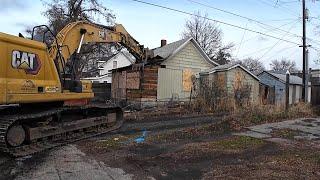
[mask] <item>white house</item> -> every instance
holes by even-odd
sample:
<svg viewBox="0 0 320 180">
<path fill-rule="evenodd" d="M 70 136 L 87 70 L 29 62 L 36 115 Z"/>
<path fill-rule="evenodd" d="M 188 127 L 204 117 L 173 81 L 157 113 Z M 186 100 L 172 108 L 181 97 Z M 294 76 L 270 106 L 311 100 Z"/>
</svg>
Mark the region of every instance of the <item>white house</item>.
<svg viewBox="0 0 320 180">
<path fill-rule="evenodd" d="M 99 76 L 86 78 L 83 79 L 90 80 L 96 83 L 112 83 L 112 74 L 111 70 L 115 69 L 129 66 L 135 63 L 135 59 L 128 54 L 126 54 L 126 52 L 121 51 L 116 54 L 102 61 L 99 61 L 98 64 Z"/>
</svg>

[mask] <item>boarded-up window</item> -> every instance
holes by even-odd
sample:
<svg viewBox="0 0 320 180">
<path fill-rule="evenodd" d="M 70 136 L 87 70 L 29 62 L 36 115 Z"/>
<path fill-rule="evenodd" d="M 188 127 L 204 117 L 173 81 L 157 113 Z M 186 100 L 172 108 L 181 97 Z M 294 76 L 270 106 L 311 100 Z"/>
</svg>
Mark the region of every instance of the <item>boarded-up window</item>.
<svg viewBox="0 0 320 180">
<path fill-rule="evenodd" d="M 242 88 L 244 78 L 245 78 L 243 74 L 239 71 L 239 70 L 235 72 L 234 83 L 234 89 L 235 89 L 237 90 Z"/>
<path fill-rule="evenodd" d="M 186 91 L 190 92 L 192 87 L 192 75 L 194 74 L 191 69 L 186 69 L 184 70 L 183 71 L 183 91 Z"/>
</svg>

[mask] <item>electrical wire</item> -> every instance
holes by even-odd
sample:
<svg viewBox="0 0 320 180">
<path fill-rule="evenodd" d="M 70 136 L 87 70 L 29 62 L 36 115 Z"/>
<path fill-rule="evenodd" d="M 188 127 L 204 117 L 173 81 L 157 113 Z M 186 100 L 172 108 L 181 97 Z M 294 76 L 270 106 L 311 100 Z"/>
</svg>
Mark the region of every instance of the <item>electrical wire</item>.
<svg viewBox="0 0 320 180">
<path fill-rule="evenodd" d="M 284 10 L 285 10 L 289 13 L 290 13 L 295 16 L 300 13 L 295 12 L 290 9 L 280 5 L 278 7 L 280 7 Z M 278 4 L 270 4 L 270 3 L 263 0 L 258 0 L 259 2 L 274 8 L 276 8 L 277 6 L 276 5 Z"/>
<path fill-rule="evenodd" d="M 301 45 L 300 44 L 286 39 L 281 38 L 265 33 L 247 28 L 242 27 L 238 25 L 233 24 L 219 20 L 214 19 L 206 17 L 192 13 L 177 9 L 168 7 L 167 6 L 163 6 L 158 4 L 148 2 L 139 0 L 130 0 L 132 1 L 148 5 L 164 9 L 176 12 L 183 14 L 185 14 L 201 18 L 221 24 L 232 27 L 248 31 L 265 36 L 275 39 L 276 39 L 289 43 L 297 45 Z"/>
<path fill-rule="evenodd" d="M 206 4 L 202 3 L 198 1 L 190 0 L 185 0 L 199 5 L 206 7 L 222 12 L 238 17 L 245 19 L 249 21 L 254 22 L 261 25 L 272 28 L 273 29 L 279 30 L 279 31 L 287 33 L 289 31 L 282 30 L 284 29 L 277 28 L 273 26 L 269 25 L 259 21 L 260 20 L 258 20 L 251 18 L 238 14 L 232 12 L 219 8 Z M 291 34 L 298 37 L 302 37 L 302 36 L 292 33 L 289 34 Z"/>
<path fill-rule="evenodd" d="M 255 36 L 244 41 L 243 42 L 242 44 L 246 43 L 260 36 L 258 35 L 260 34 L 256 35 Z M 295 20 L 289 23 L 284 24 L 278 27 L 279 28 L 289 25 L 293 23 L 297 22 L 297 20 Z M 276 29 L 272 29 L 264 31 L 265 33 L 268 32 L 270 33 L 271 32 L 275 30 Z"/>
<path fill-rule="evenodd" d="M 238 56 L 240 50 L 245 36 L 247 31 L 245 30 L 244 29 L 243 35 L 241 39 L 240 44 L 238 48 L 236 56 Z M 246 29 L 248 24 L 249 23 L 246 23 Z"/>
<path fill-rule="evenodd" d="M 267 58 L 264 59 L 271 59 L 276 56 L 278 55 L 278 53 L 286 51 L 293 48 L 299 48 L 296 46 L 291 46 L 293 47 L 288 47 L 281 49 L 277 51 L 276 51 L 274 55 Z M 294 52 L 298 52 L 300 51 L 296 51 Z"/>
<path fill-rule="evenodd" d="M 262 55 L 259 59 L 260 60 L 273 50 L 273 48 L 274 48 L 282 42 L 279 40 L 278 40 L 269 50 Z M 290 32 L 296 25 L 296 23 L 292 25 L 289 29 Z M 287 33 L 283 35 L 282 38 L 284 38 L 287 34 Z"/>
</svg>

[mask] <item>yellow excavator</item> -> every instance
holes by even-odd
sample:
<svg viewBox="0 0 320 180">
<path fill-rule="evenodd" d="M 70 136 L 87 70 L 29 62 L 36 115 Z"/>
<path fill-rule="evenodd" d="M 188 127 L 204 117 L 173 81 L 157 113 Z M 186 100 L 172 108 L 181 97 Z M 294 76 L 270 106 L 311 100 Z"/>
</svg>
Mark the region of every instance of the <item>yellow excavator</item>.
<svg viewBox="0 0 320 180">
<path fill-rule="evenodd" d="M 47 46 L 44 39 L 48 34 L 54 35 L 48 26 L 43 25 L 41 26 L 36 26 L 33 30 L 31 39 L 0 33 L 0 150 L 8 153 L 14 156 L 23 156 L 32 154 L 43 150 L 115 130 L 120 127 L 123 121 L 123 113 L 121 108 L 115 106 L 99 105 L 90 103 L 90 99 L 94 98 L 91 82 L 81 80 L 77 73 L 77 68 L 79 65 L 81 48 L 84 44 L 91 43 L 119 43 L 128 49 L 130 53 L 135 56 L 138 61 L 142 61 L 152 56 L 152 53 L 141 45 L 119 24 L 111 27 L 96 24 L 85 21 L 80 21 L 67 24 L 53 39 L 53 43 L 49 46 Z M 43 42 L 34 40 L 34 35 L 39 28 L 43 34 Z"/>
</svg>

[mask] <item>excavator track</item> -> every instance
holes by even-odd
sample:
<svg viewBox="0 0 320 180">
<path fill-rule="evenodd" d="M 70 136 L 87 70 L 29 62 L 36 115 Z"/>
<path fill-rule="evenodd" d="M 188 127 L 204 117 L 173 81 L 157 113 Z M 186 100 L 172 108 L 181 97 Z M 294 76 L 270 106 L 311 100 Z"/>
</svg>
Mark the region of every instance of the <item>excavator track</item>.
<svg viewBox="0 0 320 180">
<path fill-rule="evenodd" d="M 20 114 L 14 115 L 5 115 L 0 117 L 0 151 L 8 153 L 14 157 L 18 157 L 30 155 L 49 149 L 92 137 L 110 132 L 119 129 L 123 123 L 123 114 L 121 108 L 114 107 L 94 106 L 87 106 L 85 107 L 62 107 L 51 110 L 47 110 L 35 113 Z M 63 120 L 65 114 L 70 115 L 66 117 L 72 116 L 75 111 L 88 113 L 93 112 L 93 114 L 97 113 L 99 115 L 85 118 L 81 118 L 76 120 L 63 121 L 55 122 L 55 126 L 49 125 L 28 127 L 38 121 L 34 120 L 53 118 L 51 117 L 61 117 L 58 119 Z M 21 125 L 26 132 L 26 138 L 22 144 L 18 146 L 11 146 L 8 142 L 8 137 L 9 129 L 17 124 Z M 106 116 L 100 116 L 102 112 Z"/>
</svg>

